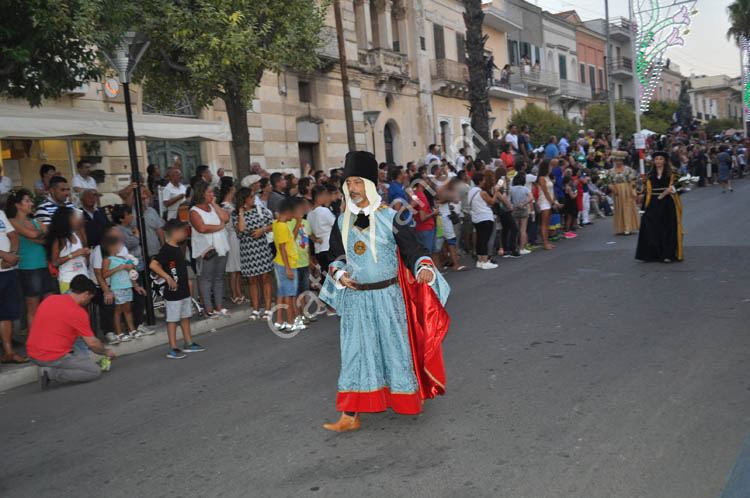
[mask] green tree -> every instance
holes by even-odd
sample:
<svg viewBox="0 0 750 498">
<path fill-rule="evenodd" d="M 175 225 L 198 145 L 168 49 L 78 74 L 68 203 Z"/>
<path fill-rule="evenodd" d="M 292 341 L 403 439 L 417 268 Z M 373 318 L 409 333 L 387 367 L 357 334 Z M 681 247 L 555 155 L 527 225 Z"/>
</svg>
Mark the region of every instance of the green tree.
<svg viewBox="0 0 750 498">
<path fill-rule="evenodd" d="M 720 134 L 726 130 L 732 128 L 736 128 L 738 125 L 737 121 L 731 118 L 719 118 L 717 119 L 712 119 L 707 122 L 705 127 L 707 135 L 710 137 Z"/>
<path fill-rule="evenodd" d="M 102 69 L 97 59 L 95 19 L 98 11 L 98 4 L 90 0 L 0 0 L 0 90 L 0 94 L 15 98 L 25 99 L 31 106 L 39 106 L 44 98 L 56 98 L 61 94 L 101 75 Z"/>
<path fill-rule="evenodd" d="M 465 11 L 463 15 L 466 31 L 466 39 L 467 61 L 469 72 L 469 87 L 468 98 L 470 105 L 469 110 L 472 128 L 485 142 L 489 142 L 489 113 L 491 109 L 489 99 L 489 91 L 484 48 L 488 37 L 482 31 L 484 13 L 481 0 L 465 0 Z"/>
<path fill-rule="evenodd" d="M 683 80 L 681 84 L 681 88 L 678 101 L 679 107 L 679 122 L 683 125 L 688 125 L 693 119 L 693 112 L 689 97 L 688 91 L 690 88 L 690 84 L 688 80 Z"/>
<path fill-rule="evenodd" d="M 519 127 L 524 126 L 528 126 L 532 144 L 536 146 L 544 145 L 552 134 L 560 138 L 566 131 L 571 132 L 575 129 L 575 125 L 570 121 L 558 114 L 551 111 L 545 110 L 533 104 L 529 104 L 524 107 L 514 112 L 511 117 L 508 126 L 515 125 Z"/>
<path fill-rule="evenodd" d="M 750 39 L 750 0 L 736 0 L 726 8 L 729 16 L 730 27 L 728 29 L 726 34 L 728 39 L 734 39 L 735 43 L 739 46 L 742 37 Z"/>
<path fill-rule="evenodd" d="M 607 104 L 597 104 L 589 105 L 586 110 L 586 115 L 584 119 L 584 126 L 597 132 L 610 132 L 609 109 Z M 616 131 L 622 134 L 623 137 L 631 137 L 635 131 L 635 119 L 633 107 L 617 101 L 615 104 L 615 123 Z"/>
<path fill-rule="evenodd" d="M 224 102 L 232 135 L 232 145 L 239 175 L 249 173 L 249 136 L 247 113 L 265 70 L 280 73 L 288 67 L 298 71 L 312 71 L 319 65 L 317 50 L 324 42 L 324 23 L 329 1 L 318 2 L 307 0 L 264 1 L 254 0 L 194 0 L 183 2 L 168 0 L 149 0 L 139 3 L 142 13 L 140 27 L 152 44 L 139 66 L 137 74 L 147 96 L 157 106 L 168 109 L 181 98 L 188 94 L 197 106 L 204 107 L 219 99 Z"/>
<path fill-rule="evenodd" d="M 679 108 L 679 104 L 674 102 L 660 101 L 652 101 L 649 110 L 641 116 L 642 128 L 650 130 L 662 134 L 666 134 L 673 121 L 673 115 Z"/>
</svg>

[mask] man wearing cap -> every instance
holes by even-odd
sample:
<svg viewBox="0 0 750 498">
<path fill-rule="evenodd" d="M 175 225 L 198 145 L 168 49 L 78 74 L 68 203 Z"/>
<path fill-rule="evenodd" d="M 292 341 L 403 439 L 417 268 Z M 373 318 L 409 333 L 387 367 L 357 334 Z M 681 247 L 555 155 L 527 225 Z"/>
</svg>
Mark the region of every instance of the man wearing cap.
<svg viewBox="0 0 750 498">
<path fill-rule="evenodd" d="M 337 408 L 342 414 L 338 422 L 324 425 L 326 429 L 341 432 L 360 428 L 360 412 L 380 412 L 390 408 L 400 414 L 416 414 L 421 412 L 424 400 L 445 392 L 445 375 L 442 358 L 441 343 L 449 325 L 449 318 L 443 307 L 450 290 L 448 284 L 435 269 L 427 251 L 418 241 L 413 228 L 400 222 L 396 211 L 382 204 L 377 192 L 378 164 L 370 152 L 356 151 L 346 155 L 343 179 L 345 209 L 334 224 L 330 238 L 329 257 L 332 261 L 320 297 L 341 315 L 341 368 L 338 383 Z"/>
</svg>

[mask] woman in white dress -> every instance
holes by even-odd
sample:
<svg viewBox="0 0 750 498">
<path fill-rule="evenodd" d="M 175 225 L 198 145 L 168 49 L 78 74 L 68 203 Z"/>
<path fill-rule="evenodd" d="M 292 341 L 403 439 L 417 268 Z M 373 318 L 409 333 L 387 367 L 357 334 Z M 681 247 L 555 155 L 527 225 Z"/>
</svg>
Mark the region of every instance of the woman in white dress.
<svg viewBox="0 0 750 498">
<path fill-rule="evenodd" d="M 241 304 L 247 302 L 242 292 L 241 277 L 240 254 L 239 241 L 236 232 L 232 223 L 227 223 L 225 227 L 229 244 L 229 251 L 227 255 L 227 262 L 225 271 L 229 276 L 229 282 L 232 295 L 231 301 L 235 304 Z M 221 200 L 221 206 L 231 218 L 235 211 L 235 207 L 233 202 L 236 191 L 233 178 L 226 176 L 221 178 L 220 185 L 219 199 Z"/>
</svg>

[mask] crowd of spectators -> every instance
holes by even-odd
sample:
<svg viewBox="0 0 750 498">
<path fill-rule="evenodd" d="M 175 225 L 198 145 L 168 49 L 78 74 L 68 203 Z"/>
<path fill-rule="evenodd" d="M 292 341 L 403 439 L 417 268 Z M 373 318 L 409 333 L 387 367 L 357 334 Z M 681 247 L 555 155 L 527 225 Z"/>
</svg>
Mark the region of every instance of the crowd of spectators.
<svg viewBox="0 0 750 498">
<path fill-rule="evenodd" d="M 341 169 L 313 171 L 307 164 L 303 175 L 267 171 L 254 162 L 250 174 L 240 179 L 201 165 L 185 185 L 180 161 L 164 171 L 150 164 L 145 184 L 139 177 L 119 192 L 121 203 L 102 207 L 96 182 L 90 175 L 91 164 L 81 161 L 70 184 L 53 165 L 42 165 L 33 192 L 23 189 L 10 190 L 0 212 L 0 324 L 4 364 L 30 361 L 13 348 L 13 322 L 20 320 L 22 330 L 28 330 L 27 355 L 47 372 L 44 381 L 93 379 L 92 366 L 63 358 L 66 347 L 80 356 L 90 349 L 104 355 L 98 369 L 109 369 L 110 347 L 155 333 L 145 322 L 146 295 L 163 303 L 155 307 L 167 323 L 169 342 L 167 358 L 176 359 L 205 350 L 191 338 L 190 319 L 197 312 L 207 320 L 229 316 L 236 305 L 250 303 L 249 322 L 268 322 L 277 331 L 299 332 L 323 315 L 335 315 L 335 310 L 317 305 L 314 294 L 331 260 L 328 254 L 331 229 L 342 209 Z M 467 145 L 451 158 L 439 145 L 431 144 L 425 157 L 402 165 L 381 164 L 378 191 L 383 201 L 397 211 L 398 223 L 414 226 L 420 243 L 430 252 L 439 271 L 495 270 L 501 258 L 523 258 L 538 249 L 553 250 L 557 241 L 577 238 L 594 219 L 612 216 L 615 233 L 627 235 L 638 230 L 637 204 L 642 197 L 639 152 L 648 166 L 652 150 L 667 151 L 676 170 L 699 177 L 699 187 L 720 182 L 723 192 L 732 192 L 731 178 L 744 175 L 749 149 L 736 139 L 710 139 L 678 131 L 665 136 L 652 135 L 641 152 L 630 141 L 580 129 L 576 136 L 550 136 L 544 144 L 533 144 L 527 127 L 511 126 L 505 134 L 495 129 L 489 142 L 475 152 Z M 61 307 L 86 307 L 88 327 L 77 309 L 69 310 L 72 325 L 64 325 L 49 315 L 56 311 L 49 302 Z M 134 218 L 137 191 L 141 192 L 143 224 Z M 176 335 L 179 324 L 185 341 L 178 348 Z M 73 297 L 63 301 L 56 295 Z"/>
</svg>

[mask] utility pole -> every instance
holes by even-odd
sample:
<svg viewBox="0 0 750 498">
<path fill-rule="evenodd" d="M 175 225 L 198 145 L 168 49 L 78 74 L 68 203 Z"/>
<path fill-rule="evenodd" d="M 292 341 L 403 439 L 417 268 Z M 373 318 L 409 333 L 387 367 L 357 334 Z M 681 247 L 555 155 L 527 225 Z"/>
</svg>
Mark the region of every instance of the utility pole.
<svg viewBox="0 0 750 498">
<path fill-rule="evenodd" d="M 634 89 L 635 113 L 636 133 L 634 138 L 636 143 L 636 147 L 639 151 L 639 171 L 641 175 L 645 174 L 645 168 L 643 156 L 644 140 L 641 134 L 640 107 L 641 104 L 639 75 L 638 71 L 639 65 L 638 53 L 636 47 L 636 43 L 635 30 L 632 29 L 635 25 L 633 5 L 633 0 L 628 0 L 631 29 L 631 45 L 634 68 L 633 85 Z"/>
<path fill-rule="evenodd" d="M 349 152 L 356 150 L 351 99 L 349 88 L 349 84 L 345 44 L 340 4 L 339 0 L 333 0 L 339 55 L 339 59 L 343 92 L 345 117 Z"/>
<path fill-rule="evenodd" d="M 605 0 L 605 23 L 606 45 L 606 60 L 607 64 L 605 64 L 607 81 L 607 90 L 610 121 L 610 137 L 612 150 L 615 150 L 616 140 L 616 128 L 614 102 L 614 83 L 611 76 L 613 67 L 612 52 L 610 38 L 610 26 L 609 15 L 608 0 Z"/>
</svg>

